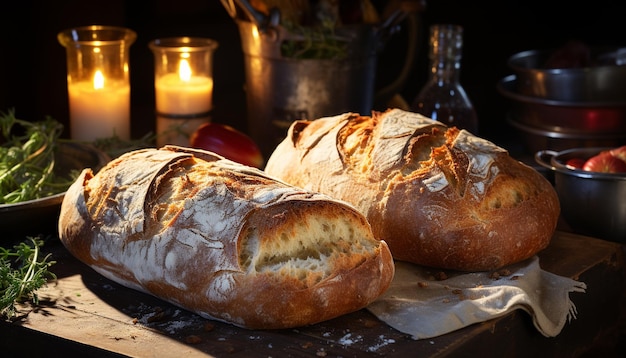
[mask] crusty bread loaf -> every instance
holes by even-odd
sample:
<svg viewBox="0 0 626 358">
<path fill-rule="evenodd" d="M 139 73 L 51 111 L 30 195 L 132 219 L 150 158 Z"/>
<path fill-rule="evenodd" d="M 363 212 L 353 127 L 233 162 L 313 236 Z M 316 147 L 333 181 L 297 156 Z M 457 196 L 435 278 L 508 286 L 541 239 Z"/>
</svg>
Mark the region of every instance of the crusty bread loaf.
<svg viewBox="0 0 626 358">
<path fill-rule="evenodd" d="M 293 123 L 285 139 L 272 154 L 265 169 L 267 173 L 299 187 L 323 193 L 350 202 L 366 215 L 376 236 L 386 241 L 395 259 L 439 268 L 466 271 L 491 270 L 529 258 L 547 246 L 555 230 L 560 210 L 558 198 L 551 184 L 541 174 L 510 156 L 507 151 L 466 131 L 448 127 L 418 114 L 395 109 L 382 112 L 374 112 L 371 117 L 350 113 L 310 121 L 302 120 Z"/>
<path fill-rule="evenodd" d="M 114 160 L 96 174 L 86 168 L 68 191 L 62 204 L 59 223 L 60 240 L 74 256 L 108 278 L 125 286 L 148 293 L 206 317 L 253 329 L 288 328 L 319 322 L 365 307 L 388 288 L 394 273 L 393 259 L 386 244 L 374 238 L 366 218 L 351 205 L 323 195 L 302 190 L 271 178 L 259 170 L 241 165 L 205 151 L 175 147 L 144 149 L 128 153 Z"/>
</svg>

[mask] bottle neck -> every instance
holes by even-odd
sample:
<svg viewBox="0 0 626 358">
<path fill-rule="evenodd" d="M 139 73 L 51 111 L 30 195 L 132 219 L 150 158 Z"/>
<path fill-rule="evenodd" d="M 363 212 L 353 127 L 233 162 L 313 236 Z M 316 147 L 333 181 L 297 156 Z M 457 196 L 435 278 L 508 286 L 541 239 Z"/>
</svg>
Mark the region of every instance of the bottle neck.
<svg viewBox="0 0 626 358">
<path fill-rule="evenodd" d="M 455 126 L 459 128 L 466 129 L 475 134 L 478 132 L 478 121 L 477 114 L 468 96 L 459 81 L 461 62 L 462 30 L 460 26 L 443 24 L 430 26 L 430 43 L 429 58 L 431 69 L 429 80 L 420 90 L 411 105 L 411 110 L 443 123 L 449 126 Z"/>
<path fill-rule="evenodd" d="M 451 25 L 431 26 L 430 39 L 429 55 L 431 67 L 431 78 L 435 78 L 439 81 L 458 82 L 460 76 L 462 45 L 463 47 L 462 30 L 460 26 Z"/>
</svg>

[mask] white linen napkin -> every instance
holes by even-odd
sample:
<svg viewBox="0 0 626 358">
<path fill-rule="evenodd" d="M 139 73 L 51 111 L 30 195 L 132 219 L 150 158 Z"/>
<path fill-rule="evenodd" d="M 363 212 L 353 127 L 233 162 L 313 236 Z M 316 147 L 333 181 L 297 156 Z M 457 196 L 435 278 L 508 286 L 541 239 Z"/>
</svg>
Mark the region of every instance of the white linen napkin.
<svg viewBox="0 0 626 358">
<path fill-rule="evenodd" d="M 569 297 L 570 292 L 585 292 L 586 284 L 572 279 L 556 275 L 541 269 L 538 256 L 494 272 L 452 273 L 403 262 L 396 261 L 396 272 L 390 288 L 366 309 L 398 331 L 409 334 L 415 339 L 422 339 L 436 337 L 476 323 L 502 316 L 516 309 L 522 309 L 531 315 L 536 328 L 546 337 L 554 337 L 560 333 L 566 322 L 576 318 L 576 307 Z M 436 277 L 444 272 L 447 277 Z"/>
</svg>

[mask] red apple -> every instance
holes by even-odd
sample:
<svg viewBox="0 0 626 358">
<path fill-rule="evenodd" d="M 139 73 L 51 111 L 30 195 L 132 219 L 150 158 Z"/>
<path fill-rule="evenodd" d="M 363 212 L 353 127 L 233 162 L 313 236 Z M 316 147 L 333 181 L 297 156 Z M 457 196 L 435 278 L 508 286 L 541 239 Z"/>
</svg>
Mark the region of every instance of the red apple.
<svg viewBox="0 0 626 358">
<path fill-rule="evenodd" d="M 610 150 L 610 153 L 614 156 L 620 159 L 625 162 L 626 162 L 626 145 L 616 148 Z"/>
<path fill-rule="evenodd" d="M 567 160 L 565 164 L 567 168 L 572 169 L 582 169 L 585 163 L 585 160 L 581 158 L 572 158 L 568 160 Z"/>
<path fill-rule="evenodd" d="M 233 161 L 252 167 L 261 168 L 264 164 L 264 160 L 261 151 L 255 142 L 248 136 L 244 133 L 230 126 L 222 124 L 209 122 L 202 125 L 190 136 L 190 146 L 194 148 L 206 150 L 213 152 Z"/>
<path fill-rule="evenodd" d="M 596 172 L 613 173 L 619 173 L 626 172 L 626 162 L 614 156 L 608 151 L 604 151 L 588 159 L 583 166 L 583 170 Z"/>
</svg>

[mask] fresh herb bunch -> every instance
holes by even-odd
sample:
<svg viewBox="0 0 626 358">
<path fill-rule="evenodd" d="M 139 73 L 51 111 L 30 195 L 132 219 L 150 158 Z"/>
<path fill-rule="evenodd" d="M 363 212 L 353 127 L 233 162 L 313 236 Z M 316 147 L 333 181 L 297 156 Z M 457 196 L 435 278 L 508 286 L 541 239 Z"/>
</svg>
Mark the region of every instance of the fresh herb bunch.
<svg viewBox="0 0 626 358">
<path fill-rule="evenodd" d="M 286 23 L 285 27 L 294 37 L 286 40 L 281 45 L 281 53 L 283 57 L 298 59 L 328 59 L 337 60 L 345 58 L 347 54 L 347 42 L 336 35 L 334 22 L 324 21 L 320 26 L 310 27 L 297 25 Z"/>
<path fill-rule="evenodd" d="M 16 118 L 13 109 L 7 113 L 0 113 L 0 204 L 9 204 L 46 197 L 65 191 L 71 184 L 75 178 L 63 178 L 56 175 L 54 171 L 55 167 L 55 153 L 57 142 L 63 130 L 63 125 L 49 116 L 44 121 L 30 122 Z"/>
<path fill-rule="evenodd" d="M 15 303 L 31 300 L 34 304 L 38 304 L 39 300 L 37 290 L 44 286 L 50 280 L 56 280 L 56 275 L 47 269 L 56 262 L 49 260 L 51 255 L 49 254 L 43 257 L 40 249 L 45 242 L 40 238 L 29 237 L 27 241 L 22 242 L 15 246 L 11 250 L 0 247 L 0 313 L 7 319 L 11 318 L 16 314 Z"/>
</svg>

